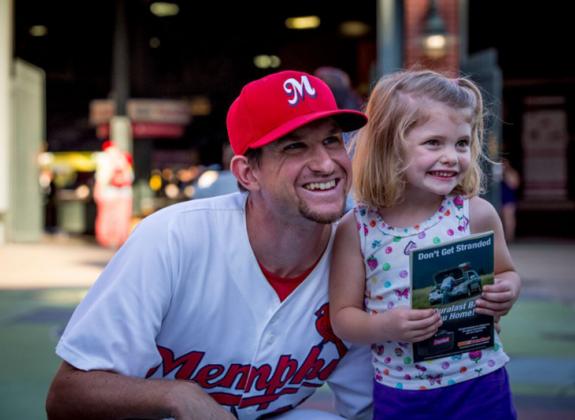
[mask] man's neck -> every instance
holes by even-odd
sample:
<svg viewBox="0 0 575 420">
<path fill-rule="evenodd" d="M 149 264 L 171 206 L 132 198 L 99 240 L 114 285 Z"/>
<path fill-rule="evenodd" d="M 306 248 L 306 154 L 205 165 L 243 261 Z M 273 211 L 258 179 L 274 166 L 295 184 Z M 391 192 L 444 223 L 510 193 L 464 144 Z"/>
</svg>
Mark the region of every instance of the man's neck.
<svg viewBox="0 0 575 420">
<path fill-rule="evenodd" d="M 260 264 L 273 274 L 284 277 L 293 277 L 299 275 L 318 260 L 325 250 L 328 244 L 332 227 L 328 224 L 321 224 L 301 218 L 297 221 L 288 222 L 284 220 L 280 220 L 268 212 L 254 204 L 249 197 L 246 206 L 246 218 L 249 241 L 255 255 Z"/>
</svg>

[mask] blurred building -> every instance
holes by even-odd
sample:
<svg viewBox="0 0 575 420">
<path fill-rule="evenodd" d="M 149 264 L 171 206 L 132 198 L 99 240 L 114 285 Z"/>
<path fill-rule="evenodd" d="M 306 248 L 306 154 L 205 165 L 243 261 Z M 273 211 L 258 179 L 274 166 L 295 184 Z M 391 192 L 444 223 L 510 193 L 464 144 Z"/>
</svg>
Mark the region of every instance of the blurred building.
<svg viewBox="0 0 575 420">
<path fill-rule="evenodd" d="M 491 0 L 314 0 L 223 2 L 125 0 L 125 23 L 118 39 L 117 0 L 103 0 L 96 2 L 24 0 L 0 0 L 0 215 L 0 237 L 15 240 L 35 240 L 41 226 L 41 198 L 34 161 L 39 152 L 97 151 L 110 132 L 106 122 L 94 118 L 96 110 L 109 112 L 109 102 L 118 96 L 118 62 L 124 63 L 126 99 L 150 105 L 126 111 L 132 122 L 135 186 L 147 213 L 151 197 L 169 202 L 188 197 L 170 186 L 168 195 L 163 191 L 167 185 L 182 185 L 193 181 L 166 181 L 154 192 L 152 178 L 167 168 L 187 178 L 198 176 L 207 165 L 222 164 L 221 149 L 226 139 L 225 118 L 227 108 L 245 82 L 279 69 L 296 68 L 312 72 L 320 66 L 338 67 L 349 75 L 352 87 L 365 97 L 377 75 L 413 65 L 469 74 L 484 88 L 490 111 L 488 140 L 489 154 L 496 159 L 502 150 L 522 175 L 517 234 L 556 234 L 551 221 L 566 220 L 573 215 L 575 194 L 573 147 L 575 64 L 556 49 L 573 37 L 574 26 L 569 22 L 570 13 L 562 3 L 549 7 Z M 439 28 L 445 36 L 445 50 L 428 53 L 424 48 L 425 37 Z M 487 167 L 492 179 L 488 199 L 497 204 L 497 171 Z M 175 114 L 158 114 L 162 104 L 177 104 L 179 122 L 174 125 Z M 112 53 L 120 38 L 124 43 L 124 54 Z M 560 233 L 575 235 L 567 223 Z M 2 121 L 9 121 L 13 127 L 9 133 Z"/>
</svg>

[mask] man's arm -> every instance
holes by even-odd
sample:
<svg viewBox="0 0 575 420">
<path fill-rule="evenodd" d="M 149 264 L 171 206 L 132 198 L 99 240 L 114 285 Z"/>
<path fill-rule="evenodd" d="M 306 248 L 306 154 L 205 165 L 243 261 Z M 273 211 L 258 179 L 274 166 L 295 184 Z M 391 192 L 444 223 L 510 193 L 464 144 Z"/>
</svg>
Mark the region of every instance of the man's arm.
<svg viewBox="0 0 575 420">
<path fill-rule="evenodd" d="M 374 374 L 371 359 L 371 351 L 369 346 L 365 345 L 352 344 L 347 353 L 342 359 L 335 370 L 326 381 L 333 393 L 336 411 L 345 418 L 357 420 L 371 420 L 373 407 L 372 404 L 373 380 Z"/>
<path fill-rule="evenodd" d="M 108 371 L 81 371 L 64 361 L 50 386 L 46 404 L 47 415 L 50 420 L 80 418 L 88 420 L 93 419 L 118 419 L 125 418 L 160 419 L 168 417 L 185 420 L 200 419 L 234 419 L 233 415 L 223 408 L 195 383 L 178 380 L 146 379 L 125 376 Z"/>
</svg>

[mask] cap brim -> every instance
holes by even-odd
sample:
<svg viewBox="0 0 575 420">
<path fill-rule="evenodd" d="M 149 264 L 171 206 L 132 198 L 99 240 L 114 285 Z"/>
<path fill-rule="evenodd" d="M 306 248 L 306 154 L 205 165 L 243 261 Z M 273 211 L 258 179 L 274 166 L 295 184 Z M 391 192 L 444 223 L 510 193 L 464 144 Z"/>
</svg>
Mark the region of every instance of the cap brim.
<svg viewBox="0 0 575 420">
<path fill-rule="evenodd" d="M 329 118 L 333 118 L 344 132 L 356 130 L 364 126 L 367 122 L 367 117 L 361 112 L 353 110 L 333 110 L 309 114 L 293 119 L 286 123 L 276 128 L 248 146 L 251 149 L 257 149 L 283 137 L 293 131 L 312 122 L 322 119 Z"/>
</svg>

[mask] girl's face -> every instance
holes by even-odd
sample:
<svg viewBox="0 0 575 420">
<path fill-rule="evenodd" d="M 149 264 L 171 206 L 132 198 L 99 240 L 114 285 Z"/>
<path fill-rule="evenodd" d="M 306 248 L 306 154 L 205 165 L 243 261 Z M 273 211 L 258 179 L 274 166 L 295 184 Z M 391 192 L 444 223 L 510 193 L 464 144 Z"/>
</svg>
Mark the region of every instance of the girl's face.
<svg viewBox="0 0 575 420">
<path fill-rule="evenodd" d="M 472 111 L 468 109 L 455 109 L 438 102 L 432 101 L 425 105 L 430 109 L 427 120 L 411 129 L 406 133 L 404 147 L 404 155 L 407 166 L 405 174 L 407 183 L 406 188 L 408 193 L 413 192 L 431 194 L 442 196 L 449 194 L 459 184 L 469 167 L 471 155 L 470 146 L 472 129 L 471 122 Z"/>
</svg>

